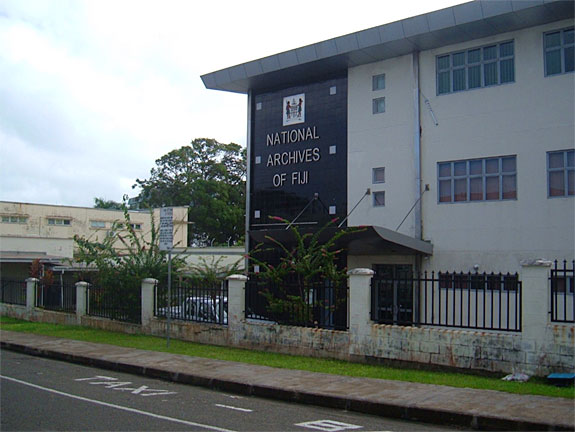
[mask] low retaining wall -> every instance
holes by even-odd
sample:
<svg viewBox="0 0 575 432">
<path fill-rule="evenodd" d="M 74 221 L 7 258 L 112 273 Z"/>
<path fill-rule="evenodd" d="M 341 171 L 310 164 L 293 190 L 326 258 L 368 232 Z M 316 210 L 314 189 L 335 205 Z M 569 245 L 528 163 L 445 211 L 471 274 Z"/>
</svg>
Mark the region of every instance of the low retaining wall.
<svg viewBox="0 0 575 432">
<path fill-rule="evenodd" d="M 171 338 L 205 344 L 275 352 L 286 354 L 367 362 L 410 362 L 421 368 L 427 366 L 474 370 L 506 374 L 515 371 L 542 376 L 559 371 L 574 372 L 574 327 L 564 325 L 548 325 L 546 331 L 548 342 L 543 345 L 524 339 L 520 333 L 505 334 L 492 332 L 481 332 L 433 328 L 404 327 L 372 324 L 370 336 L 352 350 L 351 332 L 308 328 L 247 321 L 241 323 L 239 332 L 232 333 L 228 326 L 172 320 L 170 330 Z M 144 333 L 160 337 L 166 337 L 167 323 L 164 319 L 152 319 L 147 326 L 127 323 L 89 316 L 82 316 L 81 325 L 105 330 L 136 334 Z M 31 313 L 23 306 L 0 304 L 0 314 L 32 321 L 73 325 L 77 324 L 75 315 L 35 308 Z M 364 353 L 362 355 L 352 354 L 352 351 Z"/>
<path fill-rule="evenodd" d="M 434 327 L 408 327 L 374 324 L 369 318 L 369 290 L 370 270 L 361 270 L 350 275 L 350 323 L 348 332 L 281 325 L 245 319 L 245 277 L 239 276 L 229 281 L 228 308 L 229 325 L 223 325 L 171 320 L 170 338 L 207 344 L 277 352 L 287 354 L 370 362 L 408 362 L 413 365 L 463 369 L 501 373 L 522 372 L 532 375 L 544 376 L 552 372 L 575 372 L 575 325 L 549 323 L 546 310 L 534 301 L 527 303 L 522 332 L 477 331 Z M 142 326 L 85 315 L 85 282 L 77 283 L 77 315 L 35 308 L 32 301 L 25 306 L 0 304 L 0 314 L 32 321 L 65 324 L 78 324 L 101 329 L 136 334 L 141 333 L 164 337 L 167 333 L 167 321 L 153 317 L 154 280 L 145 279 L 142 284 Z M 524 282 L 525 291 L 538 289 L 546 280 L 546 274 L 535 267 L 531 273 L 531 283 Z M 28 292 L 33 293 L 33 281 L 29 282 Z"/>
</svg>

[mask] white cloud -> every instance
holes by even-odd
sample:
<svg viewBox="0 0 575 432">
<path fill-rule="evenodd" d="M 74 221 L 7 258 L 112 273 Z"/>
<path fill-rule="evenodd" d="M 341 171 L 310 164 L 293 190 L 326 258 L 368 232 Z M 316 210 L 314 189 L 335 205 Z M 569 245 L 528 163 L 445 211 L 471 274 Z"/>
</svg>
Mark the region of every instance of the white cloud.
<svg viewBox="0 0 575 432">
<path fill-rule="evenodd" d="M 0 200 L 91 206 L 95 197 L 118 200 L 126 193 L 132 194 L 131 186 L 137 178 L 146 178 L 156 159 L 200 136 L 245 145 L 247 108 L 246 96 L 206 90 L 199 75 L 237 64 L 322 40 L 454 4 L 457 0 L 407 1 L 393 7 L 387 2 L 356 1 L 343 7 L 324 0 L 306 3 L 298 8 L 267 0 L 203 2 L 183 0 L 3 0 L 0 6 Z"/>
</svg>

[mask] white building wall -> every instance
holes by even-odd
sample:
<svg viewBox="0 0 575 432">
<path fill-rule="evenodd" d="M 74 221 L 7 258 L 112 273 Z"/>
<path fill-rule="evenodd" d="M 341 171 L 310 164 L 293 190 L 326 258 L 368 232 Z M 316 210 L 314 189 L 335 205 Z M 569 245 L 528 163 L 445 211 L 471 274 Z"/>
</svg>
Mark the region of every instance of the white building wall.
<svg viewBox="0 0 575 432">
<path fill-rule="evenodd" d="M 572 21 L 566 20 L 546 25 L 426 51 L 420 53 L 420 98 L 422 166 L 422 189 L 429 183 L 430 191 L 424 193 L 422 201 L 423 237 L 434 245 L 434 255 L 424 261 L 424 269 L 470 271 L 478 263 L 480 272 L 518 271 L 521 259 L 573 259 L 575 240 L 575 201 L 573 197 L 547 199 L 547 152 L 574 148 L 574 73 L 544 77 L 543 32 L 572 26 Z M 349 218 L 349 225 L 378 225 L 395 230 L 416 200 L 413 133 L 413 84 L 411 55 L 396 58 L 349 69 L 348 122 L 348 199 L 349 211 L 369 186 L 373 191 L 386 190 L 386 207 L 374 208 L 371 197 L 365 199 Z M 501 156 L 517 155 L 517 200 L 438 204 L 437 162 Z M 515 82 L 507 84 L 437 96 L 435 56 L 514 39 Z M 372 185 L 372 167 L 386 167 L 386 183 L 379 185 Z M 386 113 L 372 115 L 372 98 L 386 96 Z M 372 91 L 372 75 L 386 73 L 386 90 Z M 413 237 L 415 219 L 413 212 L 399 231 Z M 428 99 L 439 124 L 435 126 L 424 99 Z"/>
<path fill-rule="evenodd" d="M 413 140 L 413 128 L 414 116 L 413 103 L 412 56 L 408 55 L 349 69 L 348 80 L 348 213 L 352 209 L 369 187 L 372 192 L 385 191 L 385 207 L 373 207 L 373 196 L 366 197 L 350 216 L 348 226 L 375 225 L 395 230 L 409 211 L 415 201 L 415 182 Z M 372 168 L 385 167 L 385 184 L 372 184 Z M 372 91 L 372 76 L 385 73 L 385 90 Z M 385 113 L 372 114 L 372 100 L 380 97 L 385 97 Z M 414 235 L 414 220 L 412 215 L 401 227 L 400 232 L 412 236 Z"/>
<path fill-rule="evenodd" d="M 547 199 L 547 178 L 546 163 L 548 151 L 573 148 L 574 124 L 574 74 L 570 74 L 548 77 L 544 75 L 543 32 L 573 25 L 570 20 L 441 48 L 421 53 L 421 91 L 429 100 L 439 125 L 435 127 L 426 107 L 422 104 L 422 182 L 430 184 L 431 192 L 424 195 L 423 204 L 424 238 L 434 244 L 434 253 L 428 262 L 428 267 L 443 270 L 471 270 L 474 264 L 478 264 L 481 271 L 518 271 L 520 260 L 529 258 L 572 259 L 574 246 L 574 197 Z M 506 155 L 517 155 L 517 199 L 507 201 L 438 204 L 437 162 Z M 515 82 L 498 86 L 436 96 L 436 81 L 435 64 L 437 55 L 514 39 L 515 59 Z"/>
</svg>

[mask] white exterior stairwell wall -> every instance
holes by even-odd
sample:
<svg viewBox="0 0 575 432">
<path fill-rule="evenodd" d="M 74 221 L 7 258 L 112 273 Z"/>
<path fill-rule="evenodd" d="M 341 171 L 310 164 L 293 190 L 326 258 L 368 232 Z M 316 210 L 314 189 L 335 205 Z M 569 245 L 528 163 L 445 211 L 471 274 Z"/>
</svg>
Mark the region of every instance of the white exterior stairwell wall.
<svg viewBox="0 0 575 432">
<path fill-rule="evenodd" d="M 575 239 L 575 197 L 548 198 L 547 183 L 547 152 L 574 148 L 574 73 L 545 77 L 543 42 L 544 32 L 573 26 L 571 19 L 422 52 L 420 56 L 421 78 L 421 91 L 428 98 L 439 125 L 435 126 L 425 106 L 422 103 L 422 178 L 432 189 L 423 196 L 423 237 L 434 244 L 434 255 L 424 262 L 424 268 L 446 271 L 473 271 L 473 264 L 478 264 L 480 272 L 520 272 L 520 260 L 544 257 L 548 259 L 573 259 Z M 517 200 L 439 203 L 437 173 L 439 162 L 516 155 Z M 436 56 L 510 40 L 514 41 L 515 82 L 489 87 L 437 95 L 436 78 Z"/>
<path fill-rule="evenodd" d="M 385 206 L 373 207 L 373 196 L 366 197 L 350 216 L 348 222 L 348 226 L 375 225 L 395 230 L 417 199 L 414 193 L 416 176 L 414 168 L 413 133 L 414 109 L 413 111 L 412 55 L 407 55 L 351 68 L 348 72 L 348 213 L 353 208 L 369 187 L 374 192 L 385 191 Z M 415 228 L 413 212 L 402 226 L 400 232 L 413 237 Z M 385 96 L 385 112 L 376 114 L 372 113 L 372 100 Z M 385 74 L 385 89 L 372 91 L 372 76 Z M 385 167 L 385 182 L 373 184 L 372 169 Z"/>
</svg>

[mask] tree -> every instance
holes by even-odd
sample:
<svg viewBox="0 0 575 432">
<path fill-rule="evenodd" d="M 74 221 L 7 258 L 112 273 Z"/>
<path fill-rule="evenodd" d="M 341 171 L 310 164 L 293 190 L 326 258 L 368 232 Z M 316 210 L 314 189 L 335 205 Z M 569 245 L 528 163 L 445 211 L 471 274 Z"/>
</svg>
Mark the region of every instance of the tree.
<svg viewBox="0 0 575 432">
<path fill-rule="evenodd" d="M 199 138 L 191 141 L 190 145 L 172 151 L 156 160 L 156 167 L 151 169 L 149 179 L 137 179 L 133 187 L 141 187 L 140 205 L 144 207 L 179 206 L 189 206 L 189 245 L 235 244 L 242 241 L 244 234 L 246 151 L 236 143 L 224 144 L 213 139 Z"/>
<path fill-rule="evenodd" d="M 94 200 L 94 208 L 104 209 L 121 210 L 122 208 L 122 203 L 117 202 L 112 200 L 107 200 L 103 198 L 95 197 Z"/>
</svg>

